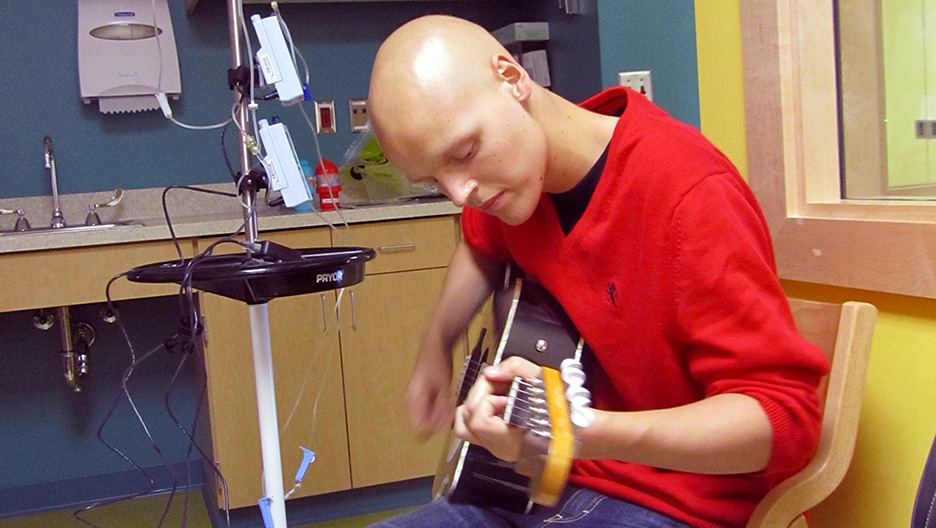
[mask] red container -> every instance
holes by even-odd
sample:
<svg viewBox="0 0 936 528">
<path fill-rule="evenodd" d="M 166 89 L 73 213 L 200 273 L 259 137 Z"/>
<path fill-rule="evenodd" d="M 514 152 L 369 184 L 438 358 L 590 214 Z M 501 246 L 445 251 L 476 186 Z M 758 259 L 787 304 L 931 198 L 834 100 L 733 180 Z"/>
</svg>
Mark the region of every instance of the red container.
<svg viewBox="0 0 936 528">
<path fill-rule="evenodd" d="M 320 200 L 320 209 L 324 211 L 336 210 L 339 206 L 339 195 L 342 187 L 338 184 L 338 167 L 327 159 L 323 159 L 321 163 L 317 164 L 315 169 L 316 183 L 316 191 Z"/>
<path fill-rule="evenodd" d="M 331 186 L 318 186 L 316 190 L 320 200 L 320 209 L 323 211 L 336 210 L 339 206 L 339 197 L 341 186 L 339 185 L 333 185 Z"/>
</svg>

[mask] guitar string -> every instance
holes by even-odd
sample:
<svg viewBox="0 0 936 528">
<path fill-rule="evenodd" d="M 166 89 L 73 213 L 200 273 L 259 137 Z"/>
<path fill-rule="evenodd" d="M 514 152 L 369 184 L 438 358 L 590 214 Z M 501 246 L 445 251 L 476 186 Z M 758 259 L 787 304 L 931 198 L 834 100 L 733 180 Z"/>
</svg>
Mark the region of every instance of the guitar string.
<svg viewBox="0 0 936 528">
<path fill-rule="evenodd" d="M 467 364 L 463 368 L 462 380 L 457 397 L 459 402 L 464 402 L 471 387 L 477 379 L 484 363 L 480 357 L 476 358 L 472 355 L 468 360 Z M 470 379 L 471 383 L 464 383 Z"/>
<path fill-rule="evenodd" d="M 542 388 L 536 387 L 536 383 L 529 378 L 519 378 L 520 389 L 512 393 L 515 399 L 528 405 L 524 406 L 520 406 L 514 405 L 512 415 L 526 422 L 532 417 L 536 415 L 535 411 L 531 409 L 531 399 L 536 398 L 546 401 L 545 391 Z M 471 379 L 476 380 L 484 364 L 480 358 L 469 357 L 464 370 L 463 380 L 469 380 L 469 374 L 472 374 Z M 470 388 L 473 383 L 462 383 L 459 392 L 459 401 L 464 401 Z"/>
<path fill-rule="evenodd" d="M 513 397 L 515 402 L 521 402 L 527 405 L 518 405 L 514 404 L 509 422 L 513 423 L 512 418 L 515 416 L 524 423 L 529 423 L 530 419 L 537 416 L 537 412 L 533 410 L 534 404 L 530 401 L 534 398 L 546 401 L 546 393 L 542 389 L 532 390 L 535 384 L 527 379 L 521 379 L 517 382 L 520 386 L 519 390 L 513 391 L 508 395 Z M 534 406 L 545 411 L 546 409 L 539 406 Z"/>
</svg>

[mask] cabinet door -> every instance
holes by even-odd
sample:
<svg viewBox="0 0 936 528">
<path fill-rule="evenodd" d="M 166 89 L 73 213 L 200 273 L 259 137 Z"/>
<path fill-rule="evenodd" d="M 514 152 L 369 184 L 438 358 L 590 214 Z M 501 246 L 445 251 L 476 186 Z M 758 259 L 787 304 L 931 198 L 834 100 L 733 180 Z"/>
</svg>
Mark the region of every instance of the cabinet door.
<svg viewBox="0 0 936 528">
<path fill-rule="evenodd" d="M 446 269 L 441 268 L 368 276 L 364 281 L 345 292 L 342 302 L 341 337 L 352 481 L 355 488 L 425 476 L 434 474 L 443 449 L 445 435 L 437 435 L 430 439 L 417 437 L 409 427 L 404 402 L 405 392 L 414 363 L 420 337 L 442 285 Z M 350 321 L 353 302 L 354 324 Z"/>
<path fill-rule="evenodd" d="M 332 292 L 275 299 L 268 304 L 284 484 L 286 490 L 291 489 L 303 454 L 300 445 L 316 452 L 316 460 L 310 467 L 295 497 L 326 493 L 350 488 L 350 478 L 337 325 Z M 206 318 L 207 336 L 206 355 L 213 448 L 216 461 L 227 482 L 231 507 L 254 506 L 262 496 L 262 465 L 248 308 L 244 303 L 209 294 L 202 294 L 202 309 Z M 327 229 L 270 235 L 263 237 L 294 247 L 328 246 Z"/>
<path fill-rule="evenodd" d="M 447 266 L 456 246 L 457 224 L 455 218 L 449 216 L 435 217 L 350 225 L 350 228 L 339 228 L 332 233 L 333 246 L 360 246 L 374 248 L 376 252 L 376 258 L 366 264 L 366 275 L 432 268 L 443 268 Z"/>
<path fill-rule="evenodd" d="M 10 311 L 101 302 L 106 300 L 105 287 L 111 278 L 135 267 L 178 258 L 174 245 L 167 241 L 145 242 L 10 253 L 2 255 L 4 273 L 2 311 Z M 114 282 L 110 294 L 113 300 L 178 294 L 178 286 L 173 284 L 151 284 L 133 283 L 124 279 Z M 192 251 L 192 240 L 181 240 L 180 245 L 185 256 L 190 256 Z"/>
</svg>

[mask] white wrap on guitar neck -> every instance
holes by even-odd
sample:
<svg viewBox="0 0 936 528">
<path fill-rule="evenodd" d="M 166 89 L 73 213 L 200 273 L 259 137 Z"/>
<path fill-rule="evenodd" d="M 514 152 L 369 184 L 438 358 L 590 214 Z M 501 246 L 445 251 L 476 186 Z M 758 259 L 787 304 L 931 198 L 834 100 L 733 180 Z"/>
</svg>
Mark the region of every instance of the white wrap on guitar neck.
<svg viewBox="0 0 936 528">
<path fill-rule="evenodd" d="M 566 397 L 569 403 L 570 420 L 575 427 L 581 429 L 589 427 L 595 421 L 595 415 L 591 405 L 591 392 L 584 387 L 585 376 L 582 363 L 576 359 L 568 358 L 562 361 L 560 365 L 561 377 L 566 385 Z"/>
</svg>

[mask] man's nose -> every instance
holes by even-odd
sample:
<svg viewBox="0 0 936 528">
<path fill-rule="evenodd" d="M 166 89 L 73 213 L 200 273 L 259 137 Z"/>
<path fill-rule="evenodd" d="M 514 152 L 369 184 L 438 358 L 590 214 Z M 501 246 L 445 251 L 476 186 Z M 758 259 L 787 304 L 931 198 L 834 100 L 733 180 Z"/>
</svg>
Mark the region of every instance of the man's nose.
<svg viewBox="0 0 936 528">
<path fill-rule="evenodd" d="M 462 175 L 453 175 L 438 182 L 443 186 L 443 191 L 452 201 L 456 206 L 461 207 L 468 205 L 472 194 L 476 191 L 478 184 L 473 178 Z"/>
</svg>

